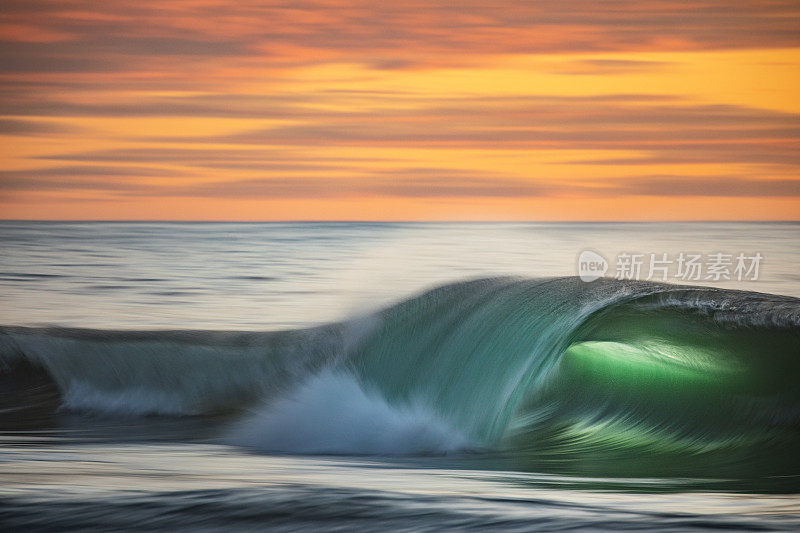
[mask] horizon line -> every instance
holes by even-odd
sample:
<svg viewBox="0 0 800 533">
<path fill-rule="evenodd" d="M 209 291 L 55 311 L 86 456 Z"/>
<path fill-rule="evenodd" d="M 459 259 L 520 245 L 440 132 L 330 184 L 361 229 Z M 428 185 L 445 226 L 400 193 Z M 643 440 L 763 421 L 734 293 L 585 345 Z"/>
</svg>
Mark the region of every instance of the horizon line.
<svg viewBox="0 0 800 533">
<path fill-rule="evenodd" d="M 705 219 L 669 220 L 537 220 L 473 220 L 465 219 L 443 220 L 407 220 L 400 219 L 392 220 L 356 219 L 294 219 L 272 220 L 215 220 L 193 219 L 182 220 L 168 219 L 4 219 L 0 218 L 0 223 L 22 223 L 26 222 L 33 223 L 182 223 L 190 224 L 203 223 L 244 224 L 274 224 L 297 223 L 351 223 L 388 224 L 410 223 L 431 224 L 468 223 L 473 224 L 485 223 L 490 224 L 530 223 L 555 224 L 560 223 L 579 224 L 667 224 L 702 223 L 800 223 L 800 219 Z"/>
</svg>

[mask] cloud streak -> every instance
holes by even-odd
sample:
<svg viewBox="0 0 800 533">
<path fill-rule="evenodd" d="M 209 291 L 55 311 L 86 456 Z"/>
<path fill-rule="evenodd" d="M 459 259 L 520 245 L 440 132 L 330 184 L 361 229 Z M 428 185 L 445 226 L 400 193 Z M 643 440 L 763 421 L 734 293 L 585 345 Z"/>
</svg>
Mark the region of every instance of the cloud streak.
<svg viewBox="0 0 800 533">
<path fill-rule="evenodd" d="M 200 219 L 216 199 L 235 218 L 240 204 L 283 200 L 298 206 L 298 218 L 316 218 L 317 207 L 335 201 L 349 202 L 366 217 L 382 211 L 369 207 L 374 198 L 385 198 L 394 213 L 410 213 L 423 203 L 501 206 L 493 216 L 504 218 L 508 204 L 519 213 L 536 212 L 548 200 L 577 198 L 633 205 L 633 198 L 652 198 L 653 209 L 669 217 L 668 201 L 690 197 L 729 199 L 709 217 L 732 216 L 732 202 L 741 202 L 735 212 L 751 218 L 800 217 L 800 98 L 800 4 L 794 0 L 688 0 L 463 1 L 425 0 L 396 3 L 367 0 L 240 1 L 204 0 L 155 1 L 7 0 L 0 17 L 0 207 L 6 216 L 72 216 L 84 197 L 90 216 L 106 216 L 122 204 L 146 211 L 159 199 Z M 745 207 L 762 198 L 758 213 Z"/>
<path fill-rule="evenodd" d="M 157 185 L 144 183 L 138 178 L 167 177 L 148 168 L 126 167 L 113 168 L 76 166 L 72 167 L 57 167 L 36 171 L 0 172 L 0 192 L 27 191 L 70 191 L 81 190 L 114 194 L 120 197 L 163 197 L 247 199 L 347 198 L 369 196 L 404 198 L 476 198 L 493 197 L 504 198 L 533 197 L 537 198 L 575 196 L 582 197 L 637 196 L 678 197 L 686 196 L 707 197 L 767 197 L 800 196 L 800 179 L 751 179 L 734 176 L 718 176 L 699 179 L 682 176 L 646 176 L 635 179 L 613 178 L 600 181 L 588 179 L 567 182 L 555 180 L 522 180 L 492 173 L 466 172 L 455 169 L 427 168 L 402 168 L 339 178 L 315 176 L 271 177 L 215 181 L 187 184 L 162 183 Z M 306 170 L 316 166 L 295 164 L 293 170 Z"/>
</svg>

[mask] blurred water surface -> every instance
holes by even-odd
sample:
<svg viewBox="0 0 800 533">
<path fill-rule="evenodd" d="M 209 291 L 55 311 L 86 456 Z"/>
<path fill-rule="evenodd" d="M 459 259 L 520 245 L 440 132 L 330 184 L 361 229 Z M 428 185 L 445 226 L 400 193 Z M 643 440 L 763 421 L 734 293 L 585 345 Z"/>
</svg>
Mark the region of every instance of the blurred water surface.
<svg viewBox="0 0 800 533">
<path fill-rule="evenodd" d="M 0 221 L 0 324 L 73 326 L 93 328 L 268 329 L 305 326 L 339 319 L 393 302 L 420 290 L 463 278 L 511 274 L 535 277 L 577 275 L 576 260 L 581 250 L 590 249 L 603 254 L 612 264 L 619 253 L 666 254 L 672 259 L 683 253 L 763 254 L 758 281 L 702 280 L 693 283 L 800 297 L 800 224 L 796 223 L 383 223 L 281 223 L 18 222 Z"/>
<path fill-rule="evenodd" d="M 281 355 L 269 336 L 218 337 L 197 333 L 185 338 L 140 330 L 277 330 L 324 324 L 384 307 L 424 289 L 467 278 L 518 275 L 536 277 L 576 275 L 578 253 L 589 248 L 612 261 L 621 253 L 763 255 L 758 280 L 700 280 L 690 283 L 800 297 L 800 223 L 551 224 L 539 223 L 230 223 L 20 222 L 0 221 L 0 326 L 63 326 L 134 331 L 114 333 L 43 334 L 7 328 L 9 355 L 27 351 L 49 360 L 83 405 L 104 405 L 106 410 L 53 410 L 52 382 L 26 367 L 0 381 L 0 400 L 22 390 L 23 398 L 0 415 L 16 429 L 0 432 L 0 527 L 9 530 L 150 530 L 154 531 L 251 530 L 556 530 L 791 530 L 800 528 L 797 472 L 738 481 L 707 464 L 704 476 L 588 476 L 586 472 L 604 472 L 604 464 L 570 464 L 570 457 L 556 457 L 559 469 L 549 469 L 544 458 L 520 472 L 513 457 L 472 452 L 411 457 L 286 455 L 254 452 L 226 442 L 232 420 L 215 416 L 131 416 L 131 404 L 146 411 L 180 393 L 189 407 L 202 400 L 188 384 L 197 377 L 197 391 L 214 390 L 219 353 L 244 366 L 225 369 L 232 383 L 246 383 L 247 361 L 262 369 L 259 339 L 265 340 L 263 357 Z M 766 353 L 762 366 L 770 371 L 768 384 L 778 386 L 774 424 L 791 440 L 794 398 L 790 373 L 776 371 L 797 366 L 784 357 L 775 368 Z M 643 427 L 634 416 L 638 404 L 611 375 L 608 383 L 633 409 L 611 420 L 630 423 L 645 436 L 670 429 L 669 423 Z M 791 318 L 796 300 L 758 298 L 760 316 L 770 316 L 769 301 L 781 306 L 781 317 Z M 354 382 L 356 407 L 383 414 L 384 401 L 361 393 Z M 482 341 L 479 320 L 473 331 L 462 332 L 464 353 Z M 590 374 L 604 369 L 595 352 L 584 350 L 582 361 Z M 408 328 L 406 341 L 388 344 L 398 353 L 415 342 L 419 326 Z M 312 408 L 334 418 L 339 394 Z M 375 433 L 385 421 L 369 419 L 352 427 Z M 693 434 L 679 425 L 671 434 L 692 445 Z M 398 315 L 399 329 L 415 320 L 413 304 L 408 316 Z M 102 380 L 124 385 L 130 379 L 135 385 L 119 392 Z M 552 303 L 548 292 L 539 292 L 542 310 Z M 751 330 L 745 303 L 739 326 Z M 614 439 L 586 444 L 617 449 Z M 282 394 L 289 384 L 276 383 L 269 394 Z M 776 331 L 790 339 L 794 331 L 778 324 Z M 441 332 L 457 332 L 459 325 L 441 324 Z M 269 410 L 253 414 L 275 424 Z M 401 426 L 408 411 L 401 404 L 397 416 Z M 505 308 L 511 333 L 514 307 Z M 759 412 L 750 417 L 769 420 L 770 412 Z M 773 344 L 787 350 L 785 340 L 775 337 Z M 750 456 L 723 455 L 746 463 Z M 285 405 L 306 397 L 289 395 Z M 701 420 L 700 413 L 675 413 Z M 24 410 L 32 424 L 21 424 Z M 736 463 L 719 465 L 736 472 Z"/>
</svg>

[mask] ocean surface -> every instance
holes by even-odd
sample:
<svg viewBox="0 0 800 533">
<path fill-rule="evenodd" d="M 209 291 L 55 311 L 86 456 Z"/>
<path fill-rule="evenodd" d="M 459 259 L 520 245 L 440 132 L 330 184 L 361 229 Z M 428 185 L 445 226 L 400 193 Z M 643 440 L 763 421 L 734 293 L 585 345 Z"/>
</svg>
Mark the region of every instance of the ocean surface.
<svg viewBox="0 0 800 533">
<path fill-rule="evenodd" d="M 0 222 L 0 530 L 409 530 L 797 530 L 800 523 L 800 223 L 142 223 Z"/>
</svg>

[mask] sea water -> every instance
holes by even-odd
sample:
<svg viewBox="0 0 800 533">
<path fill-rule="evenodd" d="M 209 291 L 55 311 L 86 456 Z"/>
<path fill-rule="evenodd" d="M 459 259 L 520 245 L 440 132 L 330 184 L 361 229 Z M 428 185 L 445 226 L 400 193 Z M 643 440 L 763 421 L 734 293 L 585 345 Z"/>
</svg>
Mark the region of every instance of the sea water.
<svg viewBox="0 0 800 533">
<path fill-rule="evenodd" d="M 800 339 L 799 223 L 546 224 L 542 223 L 153 223 L 1 222 L 0 227 L 0 359 L 3 363 L 0 468 L 0 522 L 9 528 L 80 529 L 455 529 L 790 529 L 800 527 L 798 444 Z M 586 283 L 578 278 L 581 252 L 589 250 L 607 262 L 606 278 Z M 684 260 L 694 255 L 703 270 L 686 276 Z M 736 271 L 740 255 L 747 268 Z"/>
</svg>

